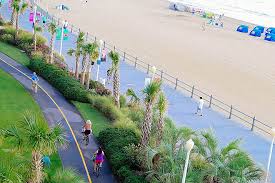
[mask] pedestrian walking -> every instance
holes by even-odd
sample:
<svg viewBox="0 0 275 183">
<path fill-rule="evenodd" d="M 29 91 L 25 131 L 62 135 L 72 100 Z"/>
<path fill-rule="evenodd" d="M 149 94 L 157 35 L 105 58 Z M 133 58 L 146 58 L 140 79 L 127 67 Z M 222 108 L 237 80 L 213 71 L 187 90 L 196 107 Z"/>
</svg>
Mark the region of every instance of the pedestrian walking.
<svg viewBox="0 0 275 183">
<path fill-rule="evenodd" d="M 39 78 L 38 77 L 34 71 L 31 77 L 32 83 L 32 90 L 36 93 L 37 93 L 38 85 Z"/>
<path fill-rule="evenodd" d="M 197 110 L 195 114 L 202 116 L 202 111 L 204 103 L 204 101 L 202 97 L 201 96 L 198 104 L 197 109 Z"/>
</svg>

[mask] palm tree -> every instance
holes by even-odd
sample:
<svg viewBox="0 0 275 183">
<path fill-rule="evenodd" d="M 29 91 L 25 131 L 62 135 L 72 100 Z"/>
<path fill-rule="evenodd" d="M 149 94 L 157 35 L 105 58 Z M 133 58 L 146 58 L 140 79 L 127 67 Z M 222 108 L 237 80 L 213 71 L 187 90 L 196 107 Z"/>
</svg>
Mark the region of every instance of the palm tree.
<svg viewBox="0 0 275 183">
<path fill-rule="evenodd" d="M 48 175 L 50 176 L 46 179 L 45 183 L 66 183 L 64 182 L 71 183 L 85 183 L 85 181 L 83 179 L 75 170 L 71 169 L 57 169 L 59 170 L 55 171 L 54 175 Z"/>
<path fill-rule="evenodd" d="M 82 67 L 81 76 L 80 80 L 82 85 L 84 85 L 85 84 L 86 72 L 88 66 L 88 62 L 89 63 L 87 59 L 88 53 L 88 49 L 87 45 L 82 45 L 81 51 L 82 57 Z"/>
<path fill-rule="evenodd" d="M 49 31 L 51 35 L 50 44 L 50 54 L 48 62 L 52 64 L 54 60 L 54 45 L 56 32 L 57 28 L 57 25 L 53 22 L 49 24 L 48 27 L 48 31 Z"/>
<path fill-rule="evenodd" d="M 23 14 L 26 9 L 27 9 L 28 5 L 28 4 L 24 2 L 25 3 L 21 3 L 21 0 L 13 0 L 12 6 L 14 11 L 15 11 L 15 18 L 16 16 L 15 20 L 16 30 L 15 38 L 19 37 L 18 36 L 19 28 L 19 15 Z"/>
<path fill-rule="evenodd" d="M 32 152 L 32 165 L 30 181 L 28 182 L 35 183 L 41 183 L 43 178 L 42 166 L 42 162 L 41 162 L 43 154 L 51 154 L 57 151 L 57 147 L 64 145 L 65 141 L 65 135 L 63 129 L 60 124 L 57 125 L 49 129 L 46 123 L 34 115 L 27 113 L 22 121 L 20 126 L 12 126 L 8 129 L 2 129 L 1 134 L 4 138 L 8 138 L 12 140 L 15 145 L 20 149 L 24 147 L 30 148 Z"/>
<path fill-rule="evenodd" d="M 161 142 L 163 136 L 164 120 L 164 115 L 167 109 L 167 101 L 165 97 L 164 93 L 162 93 L 159 95 L 158 104 L 157 102 L 157 107 L 159 114 L 159 116 L 157 124 L 157 136 L 156 145 L 159 146 Z"/>
<path fill-rule="evenodd" d="M 144 147 L 148 144 L 150 136 L 152 124 L 152 117 L 153 113 L 152 109 L 155 102 L 161 89 L 161 82 L 159 81 L 152 81 L 151 83 L 147 85 L 145 89 L 143 90 L 143 94 L 145 94 L 145 100 L 144 98 L 145 106 L 145 117 L 144 121 L 142 125 L 142 136 L 141 143 Z"/>
<path fill-rule="evenodd" d="M 29 162 L 22 156 L 17 152 L 13 151 L 9 149 L 5 149 L 4 147 L 1 147 L 0 158 L 0 182 L 7 183 L 11 182 L 22 183 L 27 182 L 27 177 L 29 168 Z"/>
<path fill-rule="evenodd" d="M 85 34 L 84 32 L 80 32 L 77 38 L 76 44 L 76 48 L 75 50 L 73 49 L 69 49 L 68 54 L 68 55 L 73 56 L 74 54 L 75 58 L 75 62 L 76 60 L 75 67 L 75 77 L 78 81 L 79 75 L 78 71 L 79 69 L 79 61 L 82 51 L 81 53 L 82 49 L 82 48 L 84 44 L 84 38 Z"/>
<path fill-rule="evenodd" d="M 130 103 L 135 105 L 139 104 L 140 100 L 138 96 L 136 94 L 132 88 L 129 88 L 126 92 L 126 96 L 129 97 L 130 97 Z"/>
<path fill-rule="evenodd" d="M 217 138 L 215 138 L 212 131 L 205 131 L 201 133 L 201 138 L 199 137 L 195 138 L 194 140 L 198 154 L 200 154 L 202 160 L 207 163 L 207 168 L 200 172 L 205 183 L 225 182 L 232 183 L 238 182 L 243 183 L 259 181 L 263 177 L 263 172 L 253 161 L 248 154 L 240 149 L 240 140 L 235 140 L 231 142 L 223 148 L 219 149 Z M 199 165 L 198 167 L 193 164 L 193 169 L 197 169 L 201 170 L 201 167 Z"/>
<path fill-rule="evenodd" d="M 99 55 L 98 46 L 96 42 L 92 43 L 90 43 L 86 45 L 86 50 L 89 57 L 88 58 L 88 64 L 86 72 L 87 72 L 86 81 L 86 87 L 87 91 L 89 89 L 91 73 L 90 71 L 91 71 L 92 64 L 94 64 L 94 62 L 98 59 Z"/>
<path fill-rule="evenodd" d="M 112 63 L 111 73 L 113 73 L 113 93 L 115 100 L 115 105 L 118 107 L 120 107 L 120 99 L 119 101 L 120 93 L 120 84 L 119 67 L 120 60 L 119 58 L 119 54 L 117 52 L 113 51 L 112 50 L 109 54 L 110 59 L 111 57 Z"/>
<path fill-rule="evenodd" d="M 146 155 L 147 172 L 146 172 L 149 182 L 157 183 L 168 183 L 181 182 L 182 174 L 182 170 L 186 157 L 186 153 L 184 147 L 185 142 L 191 137 L 193 137 L 195 133 L 192 129 L 186 127 L 178 128 L 174 125 L 173 121 L 169 120 L 165 120 L 165 124 L 164 129 L 165 137 L 160 145 L 155 148 L 149 147 L 146 148 L 147 156 Z"/>
<path fill-rule="evenodd" d="M 15 18 L 16 14 L 16 11 L 13 7 L 12 5 L 13 10 L 11 16 L 10 24 L 13 26 L 14 26 L 14 24 L 16 17 Z M 11 3 L 11 4 L 15 3 L 13 2 L 17 0 L 12 0 Z"/>
<path fill-rule="evenodd" d="M 35 53 L 37 49 L 37 32 L 42 32 L 42 28 L 35 23 L 34 24 L 34 30 L 33 39 L 34 49 Z"/>
</svg>

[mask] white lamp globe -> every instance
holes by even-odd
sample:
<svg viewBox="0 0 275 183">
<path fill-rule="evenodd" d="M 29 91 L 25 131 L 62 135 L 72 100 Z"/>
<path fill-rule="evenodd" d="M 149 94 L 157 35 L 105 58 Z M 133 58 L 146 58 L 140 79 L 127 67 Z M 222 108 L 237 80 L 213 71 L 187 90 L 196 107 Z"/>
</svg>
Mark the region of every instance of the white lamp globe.
<svg viewBox="0 0 275 183">
<path fill-rule="evenodd" d="M 154 66 L 152 66 L 152 73 L 156 73 L 157 68 Z"/>
<path fill-rule="evenodd" d="M 191 151 L 194 146 L 194 143 L 192 139 L 190 139 L 186 142 L 185 147 L 185 148 L 187 151 Z"/>
<path fill-rule="evenodd" d="M 99 44 L 101 48 L 102 47 L 104 43 L 103 40 L 99 40 Z"/>
<path fill-rule="evenodd" d="M 272 137 L 275 137 L 275 128 L 274 126 L 271 130 L 271 133 Z"/>
</svg>

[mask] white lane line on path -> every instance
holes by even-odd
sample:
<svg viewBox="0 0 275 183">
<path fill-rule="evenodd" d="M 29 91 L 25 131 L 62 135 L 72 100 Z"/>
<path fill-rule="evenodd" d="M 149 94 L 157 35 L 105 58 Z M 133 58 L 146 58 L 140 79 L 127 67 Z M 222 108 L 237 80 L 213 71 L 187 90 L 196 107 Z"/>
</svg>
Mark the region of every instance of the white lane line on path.
<svg viewBox="0 0 275 183">
<path fill-rule="evenodd" d="M 38 84 L 38 86 L 52 101 L 56 106 L 66 122 L 70 130 L 76 144 L 80 155 L 82 160 L 83 165 L 85 169 L 89 183 L 92 183 L 90 175 L 86 164 L 85 159 L 83 155 L 82 151 L 78 142 L 77 141 L 76 137 L 66 117 L 63 112 L 59 106 L 55 101 L 48 93 L 45 89 Z M 3 60 L 4 59 L 0 58 L 1 61 L 8 65 L 22 74 L 26 77 L 31 80 L 31 77 L 30 77 L 26 74 L 17 68 Z"/>
</svg>

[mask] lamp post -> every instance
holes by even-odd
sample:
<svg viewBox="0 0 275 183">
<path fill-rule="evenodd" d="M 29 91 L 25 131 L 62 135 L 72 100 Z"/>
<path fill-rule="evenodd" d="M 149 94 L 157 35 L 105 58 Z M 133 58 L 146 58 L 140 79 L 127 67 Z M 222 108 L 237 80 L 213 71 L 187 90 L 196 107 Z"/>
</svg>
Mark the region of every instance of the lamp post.
<svg viewBox="0 0 275 183">
<path fill-rule="evenodd" d="M 68 25 L 68 24 L 67 20 L 66 20 L 62 22 L 61 35 L 61 39 L 60 46 L 59 55 L 62 56 L 62 50 L 63 44 L 64 34 L 64 30 Z"/>
<path fill-rule="evenodd" d="M 267 171 L 266 176 L 265 183 L 267 183 L 268 178 L 269 174 L 269 171 L 271 162 L 272 156 L 273 147 L 275 139 L 275 130 L 274 126 L 271 130 L 272 140 L 270 148 L 268 162 L 267 167 Z"/>
<path fill-rule="evenodd" d="M 99 42 L 99 55 L 97 65 L 97 70 L 96 81 L 98 81 L 99 73 L 99 69 L 101 60 L 102 48 L 104 43 L 101 39 Z"/>
<path fill-rule="evenodd" d="M 34 3 L 34 9 L 33 22 L 33 35 L 35 31 L 36 18 L 37 8 L 37 7 Z"/>
<path fill-rule="evenodd" d="M 190 139 L 186 142 L 185 147 L 186 151 L 187 149 L 187 154 L 185 163 L 184 170 L 183 174 L 182 183 L 185 183 L 187 171 L 188 168 L 189 158 L 192 148 L 193 150 L 194 143 L 192 139 Z"/>
<path fill-rule="evenodd" d="M 155 66 L 152 66 L 152 82 L 154 79 L 155 74 L 157 70 L 157 68 Z"/>
</svg>

